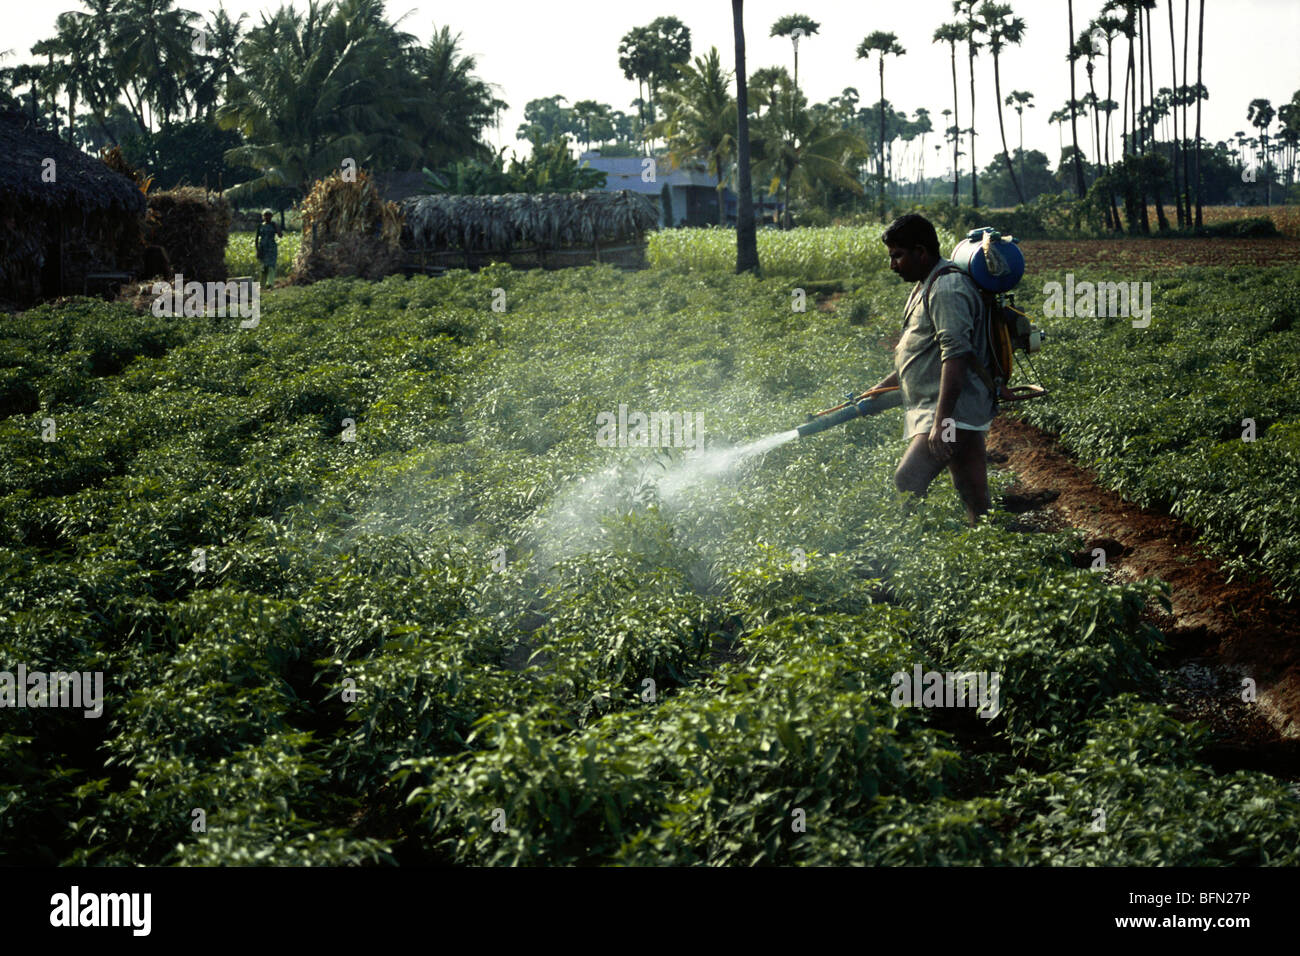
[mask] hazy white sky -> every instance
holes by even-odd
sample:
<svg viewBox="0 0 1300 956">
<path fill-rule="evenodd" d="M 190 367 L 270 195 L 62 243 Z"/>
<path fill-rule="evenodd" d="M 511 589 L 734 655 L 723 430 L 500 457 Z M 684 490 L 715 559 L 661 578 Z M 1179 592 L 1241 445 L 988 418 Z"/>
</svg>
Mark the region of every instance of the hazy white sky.
<svg viewBox="0 0 1300 956">
<path fill-rule="evenodd" d="M 502 130 L 488 130 L 489 141 L 528 150 L 513 138 L 528 100 L 558 93 L 573 101 L 592 98 L 628 112 L 638 89 L 617 68 L 617 47 L 622 34 L 661 15 L 675 15 L 691 29 L 693 55 L 716 45 L 728 67 L 735 66 L 729 0 L 605 3 L 536 2 L 532 0 L 468 3 L 427 0 L 388 0 L 387 13 L 423 42 L 443 23 L 461 35 L 462 49 L 477 58 L 477 72 L 511 107 L 502 116 Z M 801 11 L 821 23 L 820 34 L 801 41 L 799 84 L 812 101 L 823 101 L 853 85 L 866 105 L 879 99 L 877 67 L 855 57 L 856 45 L 873 29 L 896 32 L 907 55 L 886 60 L 886 98 L 910 115 L 918 106 L 930 109 L 936 129 L 944 123 L 939 111 L 952 106 L 951 77 L 947 46 L 930 42 L 935 27 L 953 18 L 950 0 L 803 0 L 747 0 L 745 7 L 748 69 L 791 62 L 790 40 L 767 37 L 771 24 L 782 15 Z M 1246 110 L 1251 98 L 1266 97 L 1277 107 L 1300 88 L 1300 0 L 1206 0 L 1204 81 L 1211 95 L 1204 107 L 1203 134 L 1213 142 L 1247 129 Z M 1024 113 L 1026 147 L 1042 149 L 1056 165 L 1058 133 L 1046 117 L 1067 101 L 1069 77 L 1064 58 L 1067 31 L 1067 0 L 1018 0 L 1012 4 L 1027 25 L 1024 44 L 1001 54 L 1003 97 L 1013 89 L 1033 91 L 1036 106 Z M 5 33 L 0 49 L 14 50 L 6 65 L 28 59 L 31 44 L 52 34 L 55 15 L 66 9 L 83 9 L 73 0 L 36 3 L 3 0 Z M 991 58 L 985 53 L 976 62 L 978 140 L 976 157 L 982 169 L 999 150 Z M 1156 86 L 1171 86 L 1167 0 L 1161 0 L 1154 14 Z M 226 0 L 227 11 L 249 13 L 246 27 L 260 22 L 261 13 L 280 5 L 266 0 Z M 1104 0 L 1075 0 L 1075 33 L 1101 9 Z M 965 60 L 959 57 L 962 125 L 969 117 L 969 91 Z M 1191 65 L 1188 82 L 1194 82 L 1197 0 L 1192 0 Z M 218 6 L 208 0 L 182 0 L 177 5 L 206 14 Z M 1173 0 L 1180 58 L 1184 0 Z M 1017 148 L 1016 114 L 1007 110 L 1008 144 Z M 927 139 L 927 167 L 934 174 L 932 145 L 939 140 L 933 135 Z M 1086 75 L 1079 67 L 1077 95 L 1087 92 Z M 1091 153 L 1091 137 L 1080 127 L 1080 144 Z M 1116 69 L 1115 99 L 1119 100 L 1123 71 Z M 1105 96 L 1104 74 L 1098 71 L 1099 96 Z"/>
</svg>

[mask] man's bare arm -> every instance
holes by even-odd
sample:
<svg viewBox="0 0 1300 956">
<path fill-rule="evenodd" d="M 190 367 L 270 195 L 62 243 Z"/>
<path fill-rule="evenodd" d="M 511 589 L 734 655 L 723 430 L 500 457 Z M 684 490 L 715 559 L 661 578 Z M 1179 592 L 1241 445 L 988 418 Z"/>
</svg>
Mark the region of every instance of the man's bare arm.
<svg viewBox="0 0 1300 956">
<path fill-rule="evenodd" d="M 936 411 L 936 424 L 942 427 L 942 422 L 951 417 L 966 377 L 966 372 L 969 366 L 969 353 L 942 361 L 940 388 Z"/>
</svg>

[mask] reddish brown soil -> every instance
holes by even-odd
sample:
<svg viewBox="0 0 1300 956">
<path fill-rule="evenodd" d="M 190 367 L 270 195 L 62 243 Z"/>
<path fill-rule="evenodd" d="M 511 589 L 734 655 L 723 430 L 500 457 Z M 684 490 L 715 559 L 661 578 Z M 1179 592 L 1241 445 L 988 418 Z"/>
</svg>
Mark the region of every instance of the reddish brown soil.
<svg viewBox="0 0 1300 956">
<path fill-rule="evenodd" d="M 1094 547 L 1105 548 L 1107 566 L 1120 577 L 1164 579 L 1171 587 L 1172 617 L 1159 610 L 1151 618 L 1165 632 L 1174 654 L 1183 661 L 1193 657 L 1256 681 L 1258 709 L 1282 738 L 1300 738 L 1300 608 L 1275 600 L 1269 580 L 1228 582 L 1220 567 L 1197 546 L 1195 531 L 1170 516 L 1138 507 L 1099 485 L 1093 473 L 1081 467 L 1060 447 L 1056 437 L 1009 415 L 998 415 L 988 438 L 990 459 L 1017 473 L 1019 482 L 1007 497 L 1006 510 L 1024 511 L 1030 522 L 1025 528 L 1071 526 L 1083 532 L 1085 548 L 1075 556 L 1077 566 L 1090 567 Z"/>
<path fill-rule="evenodd" d="M 1300 265 L 1300 239 L 1288 238 L 1225 239 L 1219 238 L 1151 239 L 1125 239 L 1062 240 L 1028 239 L 1022 241 L 1029 275 L 1086 267 L 1111 266 L 1128 270 L 1197 267 L 1226 267 Z"/>
</svg>

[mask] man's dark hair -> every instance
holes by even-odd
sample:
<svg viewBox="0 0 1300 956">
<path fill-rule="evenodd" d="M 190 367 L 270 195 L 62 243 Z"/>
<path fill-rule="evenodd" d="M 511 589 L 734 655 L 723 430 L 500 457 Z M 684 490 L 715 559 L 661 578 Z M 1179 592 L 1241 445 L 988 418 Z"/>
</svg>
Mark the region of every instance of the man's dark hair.
<svg viewBox="0 0 1300 956">
<path fill-rule="evenodd" d="M 887 228 L 881 237 L 881 241 L 885 244 L 907 249 L 919 246 L 924 248 L 936 259 L 941 258 L 940 249 L 936 231 L 932 223 L 924 217 L 915 213 L 908 213 L 894 220 Z"/>
</svg>

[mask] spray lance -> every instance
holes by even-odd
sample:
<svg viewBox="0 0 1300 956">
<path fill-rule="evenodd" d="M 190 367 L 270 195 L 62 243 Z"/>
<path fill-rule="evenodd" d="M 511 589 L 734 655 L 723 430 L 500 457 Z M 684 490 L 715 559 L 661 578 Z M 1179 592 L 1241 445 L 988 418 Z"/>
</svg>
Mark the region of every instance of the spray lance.
<svg viewBox="0 0 1300 956">
<path fill-rule="evenodd" d="M 901 391 L 897 385 L 883 388 L 872 389 L 858 395 L 848 394 L 845 402 L 811 416 L 809 420 L 795 429 L 802 438 L 844 423 L 858 417 L 873 415 L 902 404 Z"/>
</svg>

